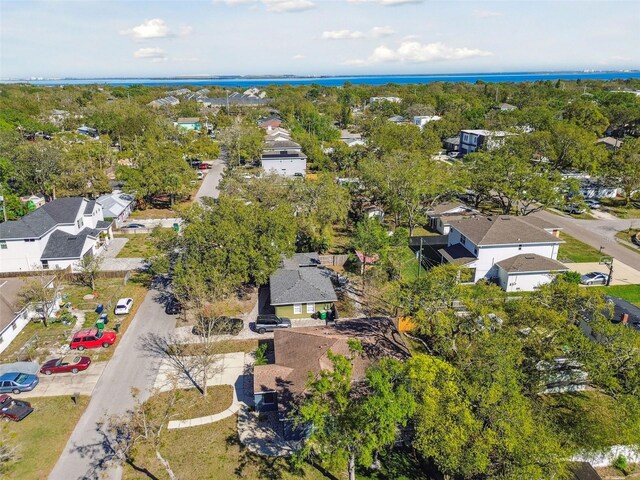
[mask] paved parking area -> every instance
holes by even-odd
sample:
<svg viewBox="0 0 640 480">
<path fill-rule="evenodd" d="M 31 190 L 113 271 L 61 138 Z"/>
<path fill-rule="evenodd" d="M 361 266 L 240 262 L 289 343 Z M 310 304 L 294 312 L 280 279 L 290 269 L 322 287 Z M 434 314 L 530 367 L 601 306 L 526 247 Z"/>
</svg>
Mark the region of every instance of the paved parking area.
<svg viewBox="0 0 640 480">
<path fill-rule="evenodd" d="M 613 267 L 613 276 L 611 285 L 621 285 L 640 284 L 640 271 L 617 260 L 614 260 Z M 568 268 L 581 274 L 585 274 L 591 272 L 599 272 L 608 274 L 609 270 L 607 265 L 600 264 L 597 262 L 588 262 L 586 263 L 569 263 L 565 264 Z"/>
<path fill-rule="evenodd" d="M 108 362 L 98 362 L 90 365 L 88 369 L 75 374 L 71 373 L 54 374 L 50 376 L 39 374 L 39 383 L 33 391 L 22 393 L 15 397 L 20 398 L 44 397 L 59 396 L 70 396 L 76 393 L 87 396 L 91 395 Z"/>
</svg>

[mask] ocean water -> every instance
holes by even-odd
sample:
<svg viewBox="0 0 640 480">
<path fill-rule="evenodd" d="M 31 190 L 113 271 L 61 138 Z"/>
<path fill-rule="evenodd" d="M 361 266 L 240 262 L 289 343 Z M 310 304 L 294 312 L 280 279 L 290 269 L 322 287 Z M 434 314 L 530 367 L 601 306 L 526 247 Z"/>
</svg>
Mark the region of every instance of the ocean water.
<svg viewBox="0 0 640 480">
<path fill-rule="evenodd" d="M 436 82 L 463 82 L 474 83 L 479 80 L 492 83 L 501 82 L 522 82 L 568 80 L 601 80 L 624 79 L 640 79 L 640 71 L 629 71 L 627 72 L 524 72 L 502 73 L 452 74 L 424 75 L 334 76 L 310 77 L 217 77 L 205 78 L 201 77 L 153 78 L 80 78 L 10 81 L 4 81 L 0 83 L 27 83 L 46 86 L 64 85 L 104 84 L 125 86 L 134 85 L 163 86 L 174 86 L 189 85 L 194 86 L 261 87 L 271 85 L 301 85 L 316 84 L 324 86 L 342 86 L 346 81 L 352 84 L 381 85 L 392 83 L 399 84 L 424 84 Z"/>
</svg>

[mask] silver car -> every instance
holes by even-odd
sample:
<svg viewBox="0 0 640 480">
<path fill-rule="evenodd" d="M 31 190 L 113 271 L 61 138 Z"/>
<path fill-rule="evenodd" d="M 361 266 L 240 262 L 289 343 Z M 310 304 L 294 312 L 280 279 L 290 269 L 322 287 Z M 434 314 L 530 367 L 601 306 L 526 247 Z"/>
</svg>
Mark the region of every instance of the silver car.
<svg viewBox="0 0 640 480">
<path fill-rule="evenodd" d="M 591 272 L 581 276 L 581 284 L 586 285 L 606 285 L 609 280 L 609 275 L 599 272 Z"/>
</svg>

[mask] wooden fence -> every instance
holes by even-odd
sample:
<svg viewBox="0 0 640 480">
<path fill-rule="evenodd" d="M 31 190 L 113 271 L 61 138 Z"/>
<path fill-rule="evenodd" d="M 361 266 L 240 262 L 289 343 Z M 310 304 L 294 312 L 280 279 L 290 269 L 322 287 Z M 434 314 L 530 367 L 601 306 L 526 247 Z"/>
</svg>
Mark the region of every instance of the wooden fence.
<svg viewBox="0 0 640 480">
<path fill-rule="evenodd" d="M 321 265 L 326 266 L 343 266 L 347 261 L 349 256 L 345 254 L 340 255 L 320 255 L 319 257 Z"/>
</svg>

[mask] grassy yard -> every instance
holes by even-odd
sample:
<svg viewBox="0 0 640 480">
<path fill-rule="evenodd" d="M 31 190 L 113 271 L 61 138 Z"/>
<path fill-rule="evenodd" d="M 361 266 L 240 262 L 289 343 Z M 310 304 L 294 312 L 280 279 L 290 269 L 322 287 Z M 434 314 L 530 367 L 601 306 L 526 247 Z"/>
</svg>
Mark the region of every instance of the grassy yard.
<svg viewBox="0 0 640 480">
<path fill-rule="evenodd" d="M 623 219 L 629 219 L 640 218 L 640 208 L 635 208 L 632 203 L 625 205 L 623 200 L 617 199 L 611 199 L 603 198 L 598 201 L 602 204 L 603 210 L 616 216 Z"/>
<path fill-rule="evenodd" d="M 566 242 L 560 245 L 558 256 L 558 260 L 563 261 L 569 261 L 578 263 L 591 262 L 598 262 L 603 255 L 596 249 L 565 233 L 560 233 L 560 239 Z"/>
<path fill-rule="evenodd" d="M 400 273 L 402 280 L 407 281 L 415 280 L 418 276 L 418 273 L 423 277 L 426 273 L 425 269 L 419 265 L 419 262 L 414 253 L 411 249 L 407 247 L 403 247 L 400 258 L 402 263 L 401 262 Z"/>
<path fill-rule="evenodd" d="M 632 229 L 624 230 L 620 231 L 616 233 L 616 238 L 623 240 L 627 242 L 632 242 L 632 237 L 633 237 L 640 232 L 640 229 L 636 228 L 630 228 Z"/>
<path fill-rule="evenodd" d="M 233 387 L 230 385 L 215 385 L 207 388 L 207 396 L 203 395 L 194 388 L 179 390 L 179 396 L 177 402 L 177 408 L 174 417 L 177 420 L 190 419 L 209 415 L 213 415 L 224 411 L 231 405 L 233 398 Z M 162 402 L 169 398 L 170 392 L 163 392 L 154 397 L 155 401 Z"/>
<path fill-rule="evenodd" d="M 286 459 L 261 457 L 246 450 L 239 442 L 236 426 L 237 418 L 233 416 L 216 423 L 197 427 L 165 431 L 161 452 L 169 462 L 177 477 L 183 480 L 222 479 L 268 479 L 291 480 L 295 479 L 318 480 L 326 480 L 325 476 L 313 467 L 305 466 L 302 471 L 293 471 Z M 150 448 L 142 447 L 136 453 L 136 463 L 138 467 L 147 468 L 157 479 L 166 480 L 168 476 Z M 136 471 L 128 465 L 124 467 L 123 480 L 146 480 L 150 477 Z"/>
<path fill-rule="evenodd" d="M 124 235 L 116 235 L 117 238 L 127 238 L 128 240 L 122 249 L 116 256 L 118 258 L 147 258 L 151 256 L 156 255 L 158 251 L 154 244 L 150 239 L 151 234 L 126 234 Z"/>
<path fill-rule="evenodd" d="M 9 445 L 18 445 L 19 453 L 19 460 L 8 467 L 6 479 L 46 479 L 54 466 L 78 420 L 89 402 L 89 397 L 79 397 L 78 405 L 75 405 L 69 397 L 45 397 L 28 399 L 35 410 L 21 422 L 8 422 L 1 426 L 4 437 L 8 439 Z"/>
<path fill-rule="evenodd" d="M 142 219 L 155 219 L 172 218 L 176 216 L 176 212 L 171 209 L 148 208 L 144 210 L 136 210 L 131 213 L 129 219 L 133 220 Z"/>
<path fill-rule="evenodd" d="M 616 285 L 618 286 L 600 287 L 595 287 L 607 294 L 625 299 L 625 300 L 640 307 L 640 286 L 636 285 Z"/>
</svg>

